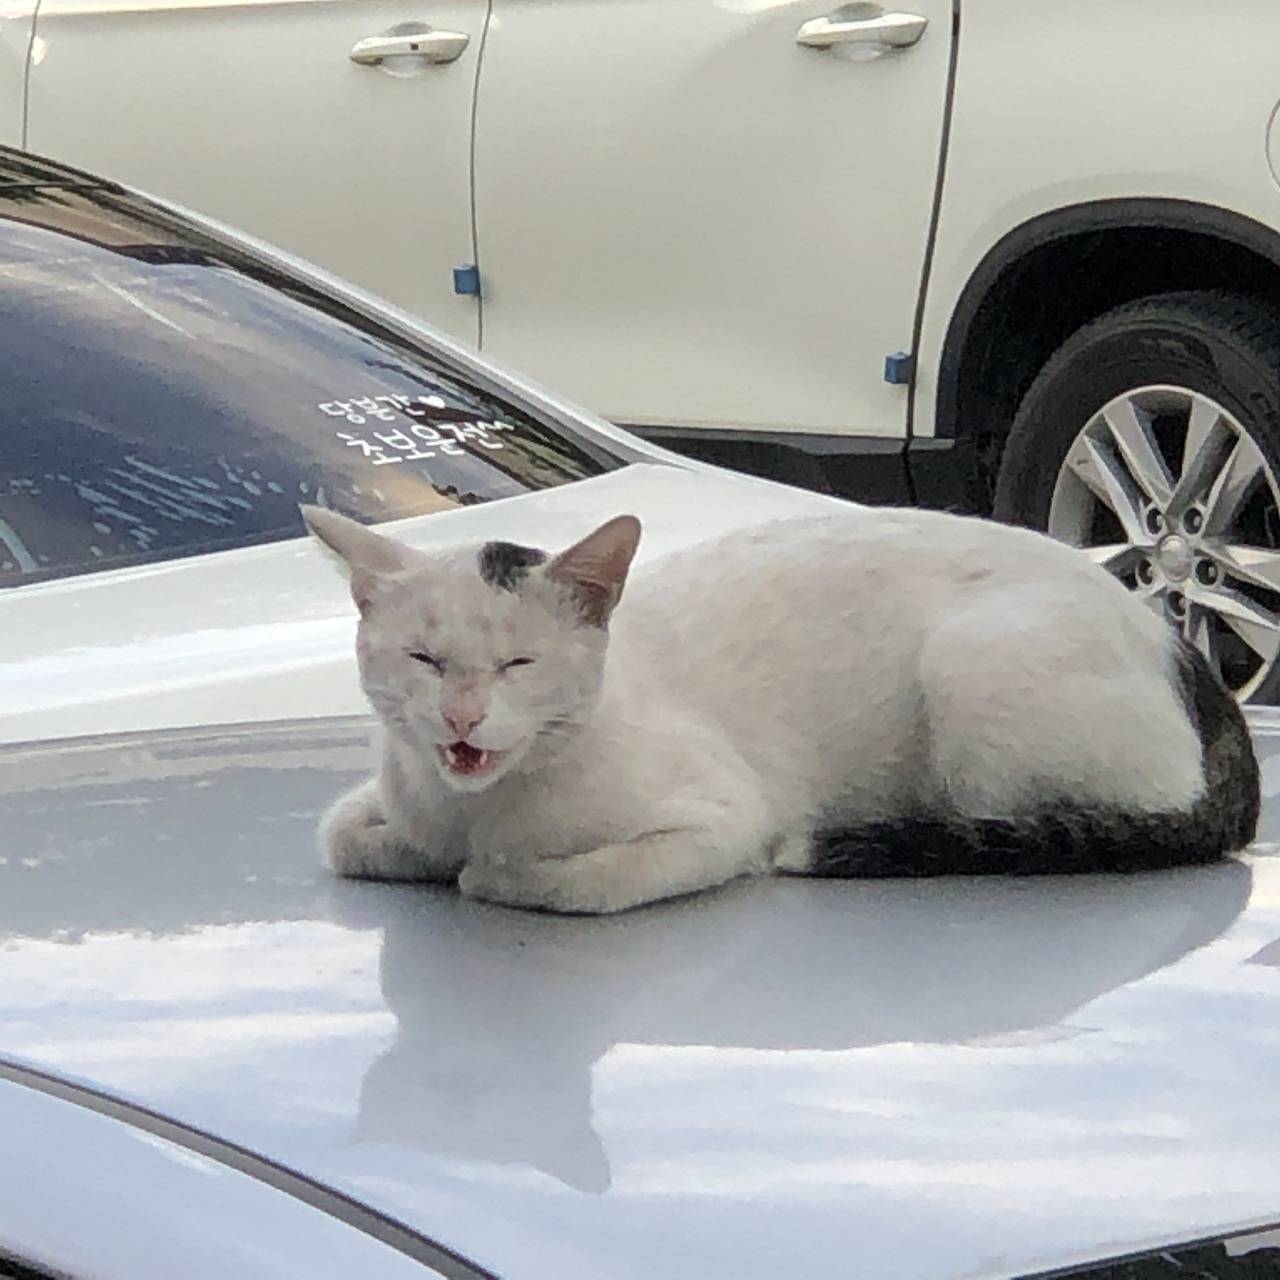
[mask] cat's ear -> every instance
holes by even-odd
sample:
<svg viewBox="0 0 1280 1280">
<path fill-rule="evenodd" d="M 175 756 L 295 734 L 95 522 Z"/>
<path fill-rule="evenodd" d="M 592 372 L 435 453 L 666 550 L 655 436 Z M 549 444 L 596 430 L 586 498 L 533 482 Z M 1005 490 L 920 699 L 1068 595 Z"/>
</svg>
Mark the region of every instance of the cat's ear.
<svg viewBox="0 0 1280 1280">
<path fill-rule="evenodd" d="M 340 561 L 348 574 L 353 598 L 362 614 L 367 610 L 374 589 L 379 578 L 407 567 L 411 553 L 398 542 L 377 533 L 358 522 L 329 509 L 311 505 L 302 505 L 299 509 L 309 531 L 323 547 Z"/>
<path fill-rule="evenodd" d="M 568 587 L 583 620 L 590 625 L 603 628 L 620 599 L 626 577 L 639 543 L 641 532 L 640 520 L 631 515 L 622 515 L 612 519 L 552 560 L 546 570 L 546 577 Z"/>
</svg>

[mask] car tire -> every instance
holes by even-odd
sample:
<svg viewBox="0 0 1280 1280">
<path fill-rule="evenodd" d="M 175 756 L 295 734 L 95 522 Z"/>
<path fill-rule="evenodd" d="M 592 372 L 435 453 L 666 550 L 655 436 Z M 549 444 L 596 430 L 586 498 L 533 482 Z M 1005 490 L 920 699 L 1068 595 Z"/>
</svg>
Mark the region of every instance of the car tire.
<svg viewBox="0 0 1280 1280">
<path fill-rule="evenodd" d="M 1213 292 L 1180 292 L 1152 296 L 1118 307 L 1082 327 L 1055 352 L 1029 387 L 1016 413 L 1002 456 L 993 509 L 996 518 L 1037 528 L 1082 547 L 1197 644 L 1240 700 L 1275 701 L 1280 694 L 1280 315 L 1248 298 Z"/>
</svg>

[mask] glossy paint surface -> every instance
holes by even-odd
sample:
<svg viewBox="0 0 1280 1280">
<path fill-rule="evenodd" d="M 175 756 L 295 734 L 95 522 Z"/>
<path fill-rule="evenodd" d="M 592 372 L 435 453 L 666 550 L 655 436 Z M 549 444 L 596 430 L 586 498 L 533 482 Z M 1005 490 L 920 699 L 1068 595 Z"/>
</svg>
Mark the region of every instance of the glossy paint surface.
<svg viewBox="0 0 1280 1280">
<path fill-rule="evenodd" d="M 859 44 L 820 50 L 796 44 L 803 23 L 851 8 L 830 0 L 495 0 L 485 48 L 476 119 L 475 195 L 480 258 L 486 277 L 484 347 L 495 357 L 536 374 L 618 422 L 739 429 L 893 435 L 905 434 L 906 391 L 883 381 L 884 356 L 909 348 L 936 185 L 952 33 L 952 0 L 915 0 L 905 8 L 929 20 L 919 44 L 894 51 Z"/>
<path fill-rule="evenodd" d="M 474 259 L 470 209 L 471 114 L 486 5 L 480 0 L 320 0 L 44 0 L 31 58 L 28 147 L 221 217 L 334 269 L 474 343 L 479 335 L 475 301 L 453 295 L 451 267 Z M 435 67 L 411 58 L 395 68 L 358 66 L 347 57 L 354 44 L 407 23 L 467 34 L 471 40 L 458 61 Z"/>
<path fill-rule="evenodd" d="M 0 1081 L 0 1123 L 11 1158 L 5 1169 L 4 1194 L 0 1199 L 0 1248 L 61 1275 L 109 1280 L 159 1280 L 172 1275 L 178 1258 L 184 1280 L 315 1280 L 319 1277 L 367 1277 L 371 1280 L 428 1280 L 435 1273 L 362 1232 L 244 1174 L 129 1125 L 7 1081 Z"/>
<path fill-rule="evenodd" d="M 461 900 L 451 889 L 334 882 L 319 864 L 313 833 L 317 812 L 367 765 L 366 727 L 350 721 L 15 748 L 0 757 L 0 1052 L 101 1086 L 252 1147 L 406 1221 L 510 1278 L 868 1276 L 908 1279 L 1007 1275 L 1276 1216 L 1279 1097 L 1271 1087 L 1280 1031 L 1280 735 L 1261 726 L 1267 808 L 1259 849 L 1243 860 L 1181 872 L 1118 878 L 849 883 L 769 880 L 608 920 L 545 918 Z"/>
</svg>

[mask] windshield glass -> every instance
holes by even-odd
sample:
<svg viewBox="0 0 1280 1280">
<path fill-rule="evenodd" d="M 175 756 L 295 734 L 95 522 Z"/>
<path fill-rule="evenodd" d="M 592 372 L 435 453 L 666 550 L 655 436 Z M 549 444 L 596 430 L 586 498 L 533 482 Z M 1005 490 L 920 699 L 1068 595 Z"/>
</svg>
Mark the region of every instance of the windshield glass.
<svg viewBox="0 0 1280 1280">
<path fill-rule="evenodd" d="M 0 586 L 300 536 L 299 502 L 319 502 L 366 521 L 380 521 L 552 487 L 622 465 L 595 444 L 565 433 L 454 371 L 430 350 L 134 198 L 111 190 L 25 189 L 5 192 L 0 207 L 0 386 Z"/>
</svg>

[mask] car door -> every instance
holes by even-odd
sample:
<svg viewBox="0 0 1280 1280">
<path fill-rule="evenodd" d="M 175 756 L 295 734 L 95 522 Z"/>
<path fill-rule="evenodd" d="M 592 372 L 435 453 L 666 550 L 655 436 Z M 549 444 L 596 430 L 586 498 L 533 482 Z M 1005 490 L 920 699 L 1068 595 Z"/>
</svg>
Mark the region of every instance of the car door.
<svg viewBox="0 0 1280 1280">
<path fill-rule="evenodd" d="M 35 151 L 150 191 L 242 228 L 348 277 L 471 342 L 478 338 L 475 300 L 454 294 L 452 268 L 472 262 L 470 163 L 472 105 L 486 3 L 478 0 L 42 0 L 32 53 L 28 147 Z"/>
<path fill-rule="evenodd" d="M 952 0 L 903 0 L 911 14 L 827 0 L 494 0 L 477 116 L 476 187 L 486 349 L 622 423 L 895 435 L 905 433 L 906 391 L 885 382 L 885 355 L 910 348 L 939 162 L 952 34 Z"/>
</svg>

